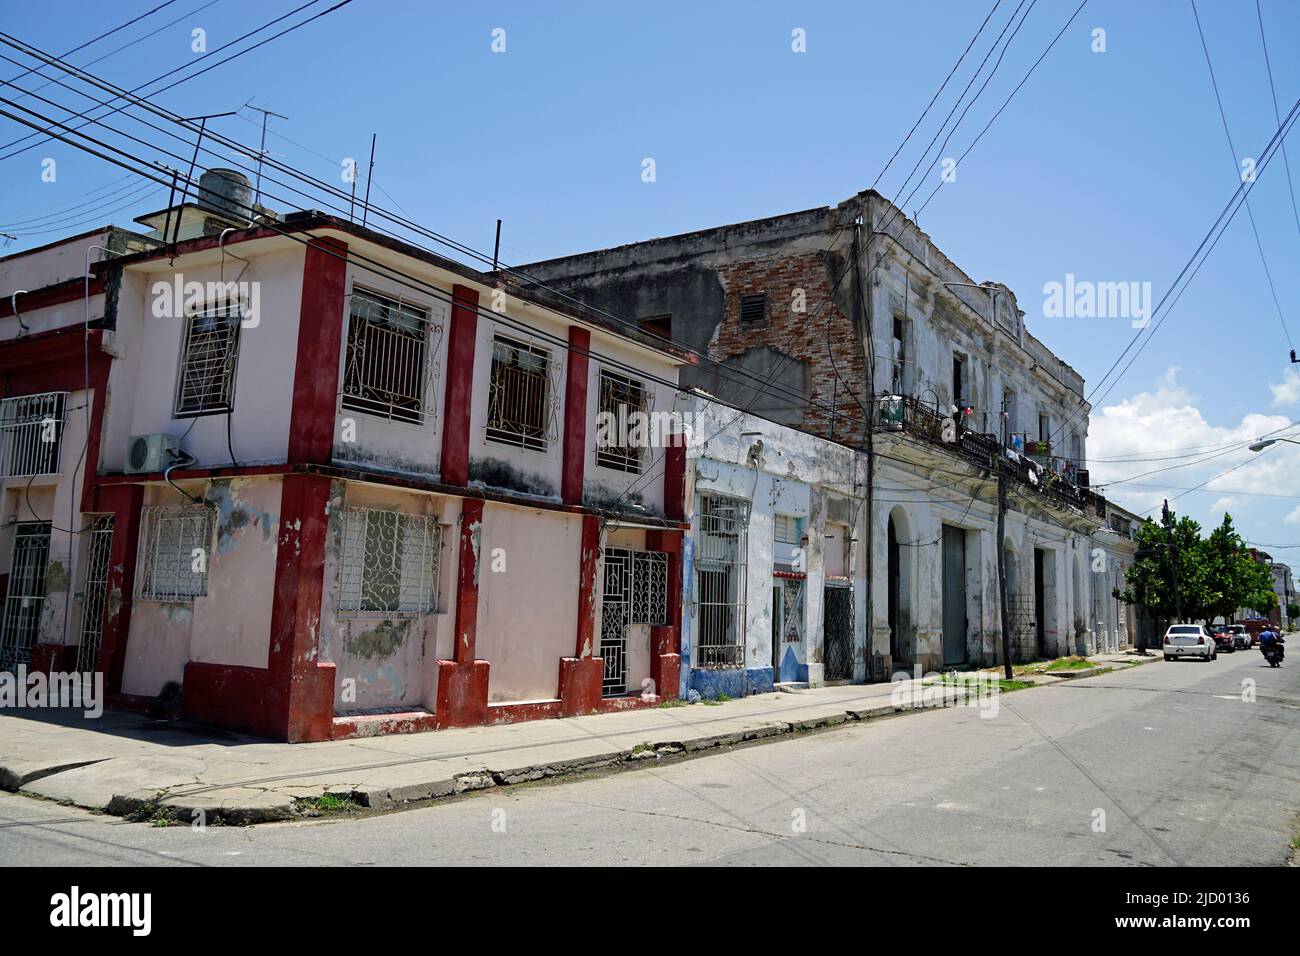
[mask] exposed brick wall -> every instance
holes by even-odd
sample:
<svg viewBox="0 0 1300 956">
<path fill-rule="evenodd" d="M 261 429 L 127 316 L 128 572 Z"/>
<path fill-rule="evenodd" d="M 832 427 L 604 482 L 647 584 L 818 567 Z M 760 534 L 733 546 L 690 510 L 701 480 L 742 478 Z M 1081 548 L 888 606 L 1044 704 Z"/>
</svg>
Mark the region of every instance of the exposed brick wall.
<svg viewBox="0 0 1300 956">
<path fill-rule="evenodd" d="M 862 345 L 850 318 L 831 301 L 831 275 L 825 255 L 816 252 L 794 255 L 781 255 L 726 264 L 718 270 L 726 291 L 724 317 L 709 346 L 709 357 L 722 362 L 764 345 L 806 363 L 809 371 L 810 401 L 801 426 L 808 431 L 846 443 L 857 443 L 864 439 L 863 391 L 864 359 Z M 739 324 L 741 296 L 762 292 L 767 294 L 767 320 L 765 326 Z M 804 312 L 793 312 L 795 289 L 804 290 Z M 781 385 L 797 391 L 796 376 L 781 377 Z M 851 289 L 848 277 L 839 285 L 842 293 Z M 782 367 L 794 371 L 793 361 Z"/>
</svg>

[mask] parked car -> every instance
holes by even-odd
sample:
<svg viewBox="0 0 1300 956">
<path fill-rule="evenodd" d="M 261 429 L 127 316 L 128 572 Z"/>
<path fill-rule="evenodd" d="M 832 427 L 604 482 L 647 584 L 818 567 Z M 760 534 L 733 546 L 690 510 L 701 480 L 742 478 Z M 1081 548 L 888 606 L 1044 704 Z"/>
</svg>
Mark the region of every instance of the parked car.
<svg viewBox="0 0 1300 956">
<path fill-rule="evenodd" d="M 1253 648 L 1256 643 L 1256 635 L 1243 625 L 1239 624 L 1227 625 L 1233 633 L 1234 647 L 1238 648 L 1247 649 Z"/>
<path fill-rule="evenodd" d="M 1176 658 L 1197 657 L 1203 660 L 1214 660 L 1217 656 L 1217 647 L 1215 639 L 1203 625 L 1195 624 L 1175 624 L 1168 628 L 1163 639 L 1163 652 L 1165 661 L 1170 661 Z"/>
<path fill-rule="evenodd" d="M 1230 625 L 1222 624 L 1212 626 L 1211 631 L 1216 647 L 1216 651 L 1220 650 L 1230 653 L 1235 651 L 1235 635 Z"/>
</svg>

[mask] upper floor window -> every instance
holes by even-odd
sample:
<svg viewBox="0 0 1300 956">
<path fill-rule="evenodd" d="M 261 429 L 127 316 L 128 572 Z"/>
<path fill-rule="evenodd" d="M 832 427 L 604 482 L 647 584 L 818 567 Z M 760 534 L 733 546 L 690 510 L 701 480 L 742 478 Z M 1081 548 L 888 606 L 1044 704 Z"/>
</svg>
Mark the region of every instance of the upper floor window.
<svg viewBox="0 0 1300 956">
<path fill-rule="evenodd" d="M 775 514 L 774 519 L 774 540 L 776 544 L 796 545 L 800 544 L 799 520 L 796 516 L 780 514 Z"/>
<path fill-rule="evenodd" d="M 149 507 L 142 509 L 140 529 L 140 568 L 137 598 L 164 601 L 184 601 L 207 594 L 207 580 L 213 517 L 212 508 L 202 507 Z"/>
<path fill-rule="evenodd" d="M 487 432 L 488 440 L 535 450 L 545 450 L 557 437 L 558 383 L 552 380 L 556 374 L 556 365 L 547 349 L 497 335 L 493 341 Z"/>
<path fill-rule="evenodd" d="M 47 392 L 32 395 L 12 397 L 0 401 L 0 476 L 15 477 L 55 474 L 59 471 L 62 432 L 64 426 L 67 392 Z"/>
<path fill-rule="evenodd" d="M 891 390 L 893 394 L 900 395 L 906 394 L 905 372 L 906 362 L 905 323 L 901 318 L 894 316 L 893 323 L 891 345 Z"/>
<path fill-rule="evenodd" d="M 966 358 L 959 353 L 953 353 L 952 387 L 952 403 L 959 411 L 969 405 L 965 372 Z"/>
<path fill-rule="evenodd" d="M 766 293 L 744 294 L 740 298 L 740 306 L 739 321 L 742 326 L 751 325 L 763 325 L 767 319 L 767 298 Z"/>
<path fill-rule="evenodd" d="M 175 409 L 176 416 L 194 416 L 232 411 L 241 322 L 243 315 L 240 304 L 223 301 L 214 304 L 208 303 L 200 310 L 186 317 L 182 342 Z"/>
<path fill-rule="evenodd" d="M 409 616 L 436 610 L 435 584 L 438 577 L 441 531 L 435 517 L 377 509 L 354 508 L 343 511 L 338 609 L 342 612 L 371 612 L 393 615 Z"/>
<path fill-rule="evenodd" d="M 342 408 L 421 425 L 432 408 L 431 391 L 429 386 L 431 363 L 430 332 L 441 332 L 441 326 L 431 326 L 429 312 L 414 305 L 366 290 L 354 288 L 351 297 L 342 389 Z"/>
<path fill-rule="evenodd" d="M 648 411 L 648 393 L 643 382 L 605 370 L 601 370 L 599 380 L 599 393 L 596 462 L 601 466 L 634 474 L 640 473 L 649 437 L 647 430 L 649 423 L 645 418 Z"/>
</svg>

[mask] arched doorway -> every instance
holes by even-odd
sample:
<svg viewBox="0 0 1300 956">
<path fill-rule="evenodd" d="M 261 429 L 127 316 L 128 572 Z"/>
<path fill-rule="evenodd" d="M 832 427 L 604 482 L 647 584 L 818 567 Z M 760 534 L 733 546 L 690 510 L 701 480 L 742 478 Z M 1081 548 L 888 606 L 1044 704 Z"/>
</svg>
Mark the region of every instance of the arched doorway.
<svg viewBox="0 0 1300 956">
<path fill-rule="evenodd" d="M 890 654 L 895 668 L 912 662 L 911 643 L 909 635 L 911 621 L 910 594 L 911 534 L 905 512 L 900 508 L 895 508 L 890 514 L 887 524 L 887 617 L 890 634 Z"/>
</svg>

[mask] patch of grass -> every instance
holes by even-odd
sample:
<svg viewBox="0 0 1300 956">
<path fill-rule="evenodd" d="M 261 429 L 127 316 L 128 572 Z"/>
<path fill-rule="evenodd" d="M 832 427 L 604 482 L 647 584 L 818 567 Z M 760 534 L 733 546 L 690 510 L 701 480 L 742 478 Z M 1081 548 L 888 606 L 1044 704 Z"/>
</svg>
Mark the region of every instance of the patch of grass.
<svg viewBox="0 0 1300 956">
<path fill-rule="evenodd" d="M 662 701 L 656 706 L 660 708 L 684 707 L 688 705 L 686 701 L 679 698 L 674 698 Z"/>
<path fill-rule="evenodd" d="M 1087 669 L 1096 666 L 1095 664 L 1084 657 L 1074 656 L 1055 660 L 1046 665 L 1044 671 L 1076 670 Z"/>
<path fill-rule="evenodd" d="M 731 700 L 730 694 L 722 693 L 718 693 L 715 699 L 717 703 L 722 703 Z"/>
<path fill-rule="evenodd" d="M 349 793 L 330 793 L 326 792 L 318 797 L 296 798 L 294 802 L 294 808 L 298 813 L 309 816 L 334 815 L 352 813 L 364 808 L 356 795 Z"/>
</svg>

